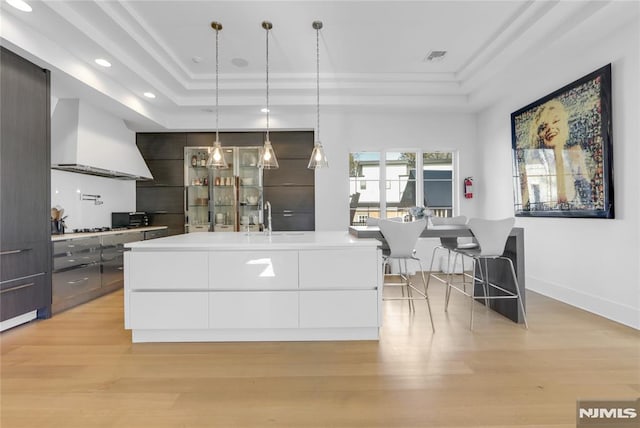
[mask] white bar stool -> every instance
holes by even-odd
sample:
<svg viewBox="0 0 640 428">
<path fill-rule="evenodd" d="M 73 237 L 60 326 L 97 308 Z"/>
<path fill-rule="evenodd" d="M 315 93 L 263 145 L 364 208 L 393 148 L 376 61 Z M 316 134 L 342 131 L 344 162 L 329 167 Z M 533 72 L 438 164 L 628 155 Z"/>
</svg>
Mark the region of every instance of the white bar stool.
<svg viewBox="0 0 640 428">
<path fill-rule="evenodd" d="M 455 253 L 454 262 L 458 255 L 467 256 L 473 260 L 473 268 L 471 277 L 473 281 L 470 292 L 459 288 L 456 283 L 448 282 L 447 296 L 445 302 L 445 312 L 448 306 L 450 290 L 454 289 L 471 298 L 471 306 L 470 329 L 473 329 L 473 316 L 475 299 L 484 299 L 487 306 L 488 300 L 501 299 L 516 299 L 522 312 L 525 328 L 528 328 L 524 305 L 520 293 L 514 266 L 511 259 L 503 255 L 508 236 L 515 222 L 515 217 L 498 220 L 491 220 L 475 218 L 469 220 L 468 225 L 478 243 L 479 248 L 471 249 L 464 249 L 458 248 L 451 250 Z M 489 281 L 488 264 L 489 259 L 496 260 L 503 260 L 508 263 L 515 287 L 515 291 L 508 290 Z M 482 283 L 484 296 L 475 296 L 476 282 Z M 495 289 L 497 294 L 489 294 L 490 289 Z"/>
<path fill-rule="evenodd" d="M 399 274 L 402 281 L 398 283 L 390 282 L 383 282 L 383 289 L 388 286 L 393 287 L 400 287 L 403 291 L 402 297 L 383 297 L 383 300 L 407 300 L 411 311 L 416 311 L 412 300 L 425 300 L 429 314 L 433 333 L 435 332 L 429 299 L 427 292 L 427 284 L 422 266 L 421 261 L 415 254 L 415 246 L 421 234 L 426 227 L 427 223 L 426 218 L 411 222 L 401 222 L 393 220 L 382 219 L 377 222 L 381 232 L 389 247 L 389 254 L 383 256 L 383 263 L 382 270 L 384 275 L 386 265 L 392 260 L 398 260 L 399 270 Z M 419 266 L 423 284 L 423 289 L 421 290 L 415 287 L 411 280 L 407 265 L 408 260 L 417 261 Z M 406 297 L 403 293 L 406 288 Z M 418 296 L 413 296 L 415 291 Z"/>
</svg>

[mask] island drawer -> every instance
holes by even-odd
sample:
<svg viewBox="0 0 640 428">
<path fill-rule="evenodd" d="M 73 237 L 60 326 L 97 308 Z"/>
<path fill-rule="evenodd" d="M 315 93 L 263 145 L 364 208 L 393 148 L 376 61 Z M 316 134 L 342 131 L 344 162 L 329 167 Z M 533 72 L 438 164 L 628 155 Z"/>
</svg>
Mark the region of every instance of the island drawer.
<svg viewBox="0 0 640 428">
<path fill-rule="evenodd" d="M 210 304 L 209 327 L 214 329 L 223 328 L 298 328 L 298 291 L 279 291 L 275 292 L 259 291 L 221 292 L 210 293 Z"/>
<path fill-rule="evenodd" d="M 267 290 L 298 289 L 298 251 L 243 251 L 223 252 L 217 251 L 211 253 L 210 258 L 211 273 L 210 282 L 210 289 L 233 290 Z"/>
<path fill-rule="evenodd" d="M 334 290 L 330 291 L 299 291 L 300 328 L 362 327 L 374 327 L 379 325 L 378 314 L 378 295 L 377 290 Z"/>
<path fill-rule="evenodd" d="M 134 289 L 182 290 L 207 289 L 209 282 L 209 257 L 207 252 L 190 251 L 144 252 L 125 252 L 125 257 L 131 260 L 129 276 L 131 284 L 135 284 Z"/>
<path fill-rule="evenodd" d="M 300 266 L 300 289 L 311 288 L 358 288 L 369 289 L 376 288 L 381 268 L 376 256 L 377 248 L 363 248 L 344 250 L 337 249 L 325 250 L 305 250 L 299 252 Z"/>
<path fill-rule="evenodd" d="M 131 293 L 129 303 L 129 315 L 130 329 L 206 329 L 208 325 L 208 292 L 169 292 L 165 291 L 159 292 L 140 291 Z"/>
</svg>

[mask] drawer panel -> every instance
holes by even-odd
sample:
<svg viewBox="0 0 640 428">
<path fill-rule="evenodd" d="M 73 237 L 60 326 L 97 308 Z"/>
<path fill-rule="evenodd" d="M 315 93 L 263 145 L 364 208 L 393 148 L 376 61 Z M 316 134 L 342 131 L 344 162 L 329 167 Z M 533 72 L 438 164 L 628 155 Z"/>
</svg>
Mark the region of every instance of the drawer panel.
<svg viewBox="0 0 640 428">
<path fill-rule="evenodd" d="M 209 252 L 157 252 L 149 253 L 132 251 L 124 253 L 130 258 L 129 286 L 131 290 L 146 289 L 177 290 L 184 289 L 207 289 L 209 284 Z"/>
<path fill-rule="evenodd" d="M 211 252 L 210 257 L 211 273 L 210 288 L 230 290 L 245 289 L 257 290 L 298 289 L 298 251 L 235 251 L 233 252 Z"/>
<path fill-rule="evenodd" d="M 272 226 L 274 231 L 315 231 L 315 217 L 314 213 L 286 212 L 288 213 L 272 213 Z"/>
<path fill-rule="evenodd" d="M 103 247 L 110 246 L 121 246 L 126 243 L 131 242 L 136 242 L 144 240 L 144 232 L 139 232 L 129 232 L 110 235 L 105 235 L 101 237 L 101 243 Z"/>
<path fill-rule="evenodd" d="M 100 263 L 101 254 L 99 250 L 93 250 L 91 251 L 87 251 L 75 253 L 68 255 L 62 255 L 54 256 L 53 261 L 53 272 L 59 272 L 71 268 L 94 263 Z"/>
<path fill-rule="evenodd" d="M 331 291 L 300 291 L 299 301 L 300 309 L 300 328 L 360 327 L 378 327 L 378 295 L 376 290 L 333 290 Z"/>
<path fill-rule="evenodd" d="M 76 254 L 84 252 L 95 251 L 100 249 L 100 237 L 96 236 L 96 237 L 72 239 L 53 242 L 53 253 L 54 257 L 58 256 L 62 256 L 70 254 Z"/>
<path fill-rule="evenodd" d="M 209 294 L 210 303 L 209 328 L 215 329 L 220 328 L 298 328 L 298 296 L 297 291 L 257 292 L 246 292 L 217 292 Z"/>
<path fill-rule="evenodd" d="M 132 292 L 130 296 L 129 311 L 130 329 L 206 329 L 208 325 L 208 307 L 209 301 L 207 292 L 146 292 Z"/>
<path fill-rule="evenodd" d="M 123 283 L 123 270 L 124 272 L 123 263 L 124 263 L 122 253 L 116 256 L 107 260 L 105 260 L 103 252 L 102 270 L 101 279 L 102 287 L 107 287 L 119 285 L 120 287 Z"/>
<path fill-rule="evenodd" d="M 167 236 L 169 234 L 168 233 L 167 229 L 162 229 L 160 230 L 145 231 L 144 234 L 144 240 L 154 239 Z"/>
<path fill-rule="evenodd" d="M 75 298 L 80 295 L 90 292 L 101 287 L 100 270 L 100 265 L 96 263 L 85 267 L 59 272 L 53 273 L 52 277 L 53 295 L 53 304 L 57 305 L 63 300 L 71 298 Z"/>
<path fill-rule="evenodd" d="M 50 256 L 49 251 L 49 243 L 33 243 L 12 247 L 3 248 L 3 252 L 0 256 L 0 281 L 5 281 L 30 275 L 37 273 L 49 271 Z"/>
<path fill-rule="evenodd" d="M 377 287 L 379 271 L 381 267 L 378 263 L 378 254 L 376 248 L 369 249 L 329 250 L 320 250 L 300 251 L 300 288 L 373 288 Z"/>
<path fill-rule="evenodd" d="M 43 274 L 14 281 L 8 281 L 0 286 L 0 322 L 49 305 L 46 289 L 48 279 L 48 275 Z"/>
</svg>

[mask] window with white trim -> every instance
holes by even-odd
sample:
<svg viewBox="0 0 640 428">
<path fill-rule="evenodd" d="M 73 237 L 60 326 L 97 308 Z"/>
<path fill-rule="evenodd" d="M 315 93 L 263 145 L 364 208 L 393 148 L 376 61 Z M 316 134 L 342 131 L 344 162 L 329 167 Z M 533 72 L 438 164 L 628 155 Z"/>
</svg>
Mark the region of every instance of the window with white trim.
<svg viewBox="0 0 640 428">
<path fill-rule="evenodd" d="M 379 218 L 406 217 L 412 207 L 424 207 L 432 210 L 433 215 L 444 217 L 452 217 L 454 210 L 454 152 L 404 151 L 391 149 L 383 152 L 355 152 L 349 154 L 350 176 L 350 225 L 365 225 L 368 217 Z"/>
</svg>

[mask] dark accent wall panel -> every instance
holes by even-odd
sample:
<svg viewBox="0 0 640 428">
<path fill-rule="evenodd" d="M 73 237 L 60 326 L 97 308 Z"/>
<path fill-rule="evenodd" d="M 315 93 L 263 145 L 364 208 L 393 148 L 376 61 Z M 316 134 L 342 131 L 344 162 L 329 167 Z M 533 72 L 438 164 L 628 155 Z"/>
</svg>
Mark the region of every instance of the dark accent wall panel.
<svg viewBox="0 0 640 428">
<path fill-rule="evenodd" d="M 163 159 L 159 160 L 145 160 L 154 179 L 153 180 L 141 181 L 137 182 L 138 187 L 172 186 L 183 186 L 184 180 L 184 163 L 182 159 L 177 160 L 169 159 Z"/>
<path fill-rule="evenodd" d="M 264 170 L 264 181 L 267 186 L 288 186 L 293 185 L 314 186 L 315 180 L 315 171 L 307 168 L 308 163 L 308 159 L 296 159 L 278 158 L 279 168 L 277 169 Z"/>
<path fill-rule="evenodd" d="M 138 211 L 146 211 L 152 213 L 168 213 L 177 214 L 184 213 L 184 187 L 138 187 L 136 194 L 136 206 Z"/>
<path fill-rule="evenodd" d="M 313 132 L 305 131 L 278 131 L 274 132 L 270 132 L 270 139 L 278 158 L 287 159 L 305 159 L 308 161 L 311 155 L 314 143 L 314 136 Z"/>
<path fill-rule="evenodd" d="M 136 143 L 145 160 L 166 159 L 183 159 L 184 148 L 187 144 L 187 133 L 138 133 L 136 136 Z"/>
<path fill-rule="evenodd" d="M 254 146 L 261 146 L 264 142 L 263 132 L 221 132 L 219 135 L 220 142 L 222 146 L 239 146 L 243 147 Z M 215 139 L 215 132 L 197 133 L 187 133 L 187 146 L 212 146 Z"/>
</svg>

